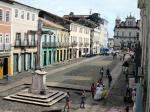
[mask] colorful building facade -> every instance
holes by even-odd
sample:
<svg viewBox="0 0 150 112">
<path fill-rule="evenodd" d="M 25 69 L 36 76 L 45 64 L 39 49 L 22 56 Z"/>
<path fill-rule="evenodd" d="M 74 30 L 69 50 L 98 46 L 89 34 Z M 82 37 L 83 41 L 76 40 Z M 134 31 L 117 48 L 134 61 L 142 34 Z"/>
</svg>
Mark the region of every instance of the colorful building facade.
<svg viewBox="0 0 150 112">
<path fill-rule="evenodd" d="M 13 11 L 12 20 L 12 36 L 12 46 L 11 59 L 12 69 L 11 73 L 14 74 L 21 72 L 28 71 L 35 68 L 35 61 L 37 49 L 37 38 L 38 20 L 38 16 L 39 10 L 35 8 L 22 4 L 21 4 L 17 2 L 13 2 L 12 5 L 12 13 Z"/>
<path fill-rule="evenodd" d="M 6 2 L 1 2 L 0 0 L 0 79 L 4 78 L 7 74 L 10 75 L 12 75 L 11 70 L 12 70 L 11 61 L 11 16 L 12 14 L 11 5 Z"/>
<path fill-rule="evenodd" d="M 53 22 L 46 20 L 42 18 L 39 19 L 42 20 L 43 24 L 42 35 L 42 60 L 43 66 L 47 66 L 54 63 L 58 62 L 63 61 L 66 59 L 67 59 L 67 49 L 65 49 L 66 43 L 65 43 L 67 40 L 68 32 L 66 35 L 65 31 L 66 29 L 60 25 L 57 24 Z"/>
</svg>

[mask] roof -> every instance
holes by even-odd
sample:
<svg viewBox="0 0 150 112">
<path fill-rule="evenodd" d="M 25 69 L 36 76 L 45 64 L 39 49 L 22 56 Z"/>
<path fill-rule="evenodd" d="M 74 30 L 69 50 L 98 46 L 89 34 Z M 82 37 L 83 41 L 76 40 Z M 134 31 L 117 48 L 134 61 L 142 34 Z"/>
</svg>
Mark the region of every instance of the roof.
<svg viewBox="0 0 150 112">
<path fill-rule="evenodd" d="M 43 26 L 47 27 L 60 29 L 67 30 L 66 28 L 65 28 L 61 25 L 55 23 L 51 21 L 49 21 L 45 19 L 39 17 L 39 21 L 40 19 L 43 23 Z"/>
<path fill-rule="evenodd" d="M 14 3 L 18 4 L 31 8 L 36 10 L 40 10 L 34 7 L 32 7 L 28 5 L 18 2 L 14 0 L 0 0 L 0 1 L 5 2 L 11 4 L 16 4 Z"/>
</svg>

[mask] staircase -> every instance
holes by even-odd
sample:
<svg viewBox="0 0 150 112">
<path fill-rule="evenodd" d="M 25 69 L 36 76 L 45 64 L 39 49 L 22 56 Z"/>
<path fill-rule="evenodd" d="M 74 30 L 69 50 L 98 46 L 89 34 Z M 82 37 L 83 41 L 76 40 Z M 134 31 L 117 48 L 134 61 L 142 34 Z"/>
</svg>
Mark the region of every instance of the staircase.
<svg viewBox="0 0 150 112">
<path fill-rule="evenodd" d="M 10 95 L 6 97 L 3 98 L 6 100 L 15 101 L 20 102 L 32 104 L 44 106 L 50 106 L 54 104 L 63 99 L 66 95 L 66 93 L 61 91 L 50 90 L 48 93 L 49 94 L 43 95 L 36 95 L 28 92 L 28 89 L 27 89 L 25 90 L 24 90 L 18 93 L 11 95 Z"/>
</svg>

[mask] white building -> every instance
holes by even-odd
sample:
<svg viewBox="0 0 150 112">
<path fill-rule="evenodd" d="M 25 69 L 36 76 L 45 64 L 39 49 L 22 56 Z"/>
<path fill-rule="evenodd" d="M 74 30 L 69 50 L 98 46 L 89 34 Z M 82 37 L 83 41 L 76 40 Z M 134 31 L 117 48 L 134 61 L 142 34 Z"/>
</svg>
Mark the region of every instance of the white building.
<svg viewBox="0 0 150 112">
<path fill-rule="evenodd" d="M 108 21 L 104 19 L 103 22 L 103 24 L 100 24 L 100 43 L 101 47 L 107 47 L 108 39 L 108 35 L 109 37 L 108 32 L 107 26 L 108 22 Z"/>
<path fill-rule="evenodd" d="M 83 55 L 89 54 L 90 52 L 90 28 L 76 23 L 75 22 L 71 22 L 70 27 L 70 36 L 69 41 L 71 44 L 70 51 L 73 57 L 74 58 L 78 58 L 82 56 Z"/>
<path fill-rule="evenodd" d="M 135 17 L 134 19 L 134 17 L 130 15 L 131 16 L 127 17 L 125 21 L 120 21 L 122 20 L 118 17 L 116 18 L 114 32 L 114 49 L 121 49 L 130 48 L 130 49 L 134 48 L 135 41 L 136 41 L 138 37 L 139 39 L 140 31 L 140 20 L 137 20 L 137 22 Z"/>
</svg>

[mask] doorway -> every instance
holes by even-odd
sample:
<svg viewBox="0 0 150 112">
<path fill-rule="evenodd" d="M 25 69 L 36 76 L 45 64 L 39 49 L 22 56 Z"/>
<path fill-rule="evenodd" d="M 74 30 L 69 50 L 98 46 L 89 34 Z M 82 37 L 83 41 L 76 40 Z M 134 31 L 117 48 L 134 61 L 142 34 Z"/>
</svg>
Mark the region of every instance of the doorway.
<svg viewBox="0 0 150 112">
<path fill-rule="evenodd" d="M 3 63 L 3 74 L 5 77 L 7 73 L 8 75 L 8 58 L 4 58 Z"/>
</svg>

